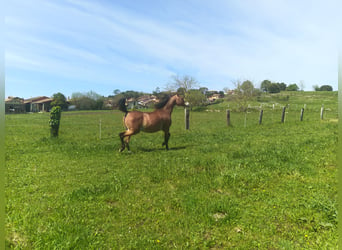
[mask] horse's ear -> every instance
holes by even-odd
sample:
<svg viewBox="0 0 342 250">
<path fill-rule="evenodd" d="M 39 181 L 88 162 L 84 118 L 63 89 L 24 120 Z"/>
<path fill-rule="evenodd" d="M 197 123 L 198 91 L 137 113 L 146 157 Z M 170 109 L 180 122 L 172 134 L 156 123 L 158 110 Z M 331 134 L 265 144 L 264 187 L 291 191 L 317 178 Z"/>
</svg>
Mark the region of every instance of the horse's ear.
<svg viewBox="0 0 342 250">
<path fill-rule="evenodd" d="M 179 94 L 177 92 L 176 96 L 179 97 Z"/>
</svg>

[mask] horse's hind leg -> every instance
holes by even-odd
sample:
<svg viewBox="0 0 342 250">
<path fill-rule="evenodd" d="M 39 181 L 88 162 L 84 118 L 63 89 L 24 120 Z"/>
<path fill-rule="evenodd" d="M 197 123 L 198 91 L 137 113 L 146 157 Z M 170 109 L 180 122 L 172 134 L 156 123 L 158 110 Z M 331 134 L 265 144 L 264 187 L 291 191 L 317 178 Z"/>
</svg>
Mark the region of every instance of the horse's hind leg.
<svg viewBox="0 0 342 250">
<path fill-rule="evenodd" d="M 125 148 L 126 146 L 129 152 L 130 150 L 129 144 L 130 138 L 131 136 L 135 134 L 136 134 L 136 132 L 132 130 L 126 130 L 126 131 L 119 134 L 121 141 L 122 145 L 120 150 L 118 151 L 122 152 Z M 125 142 L 125 138 L 126 136 L 126 140 Z"/>
<path fill-rule="evenodd" d="M 129 152 L 130 150 L 129 144 L 130 138 L 130 136 L 127 136 L 126 141 L 126 146 L 128 150 Z"/>
<path fill-rule="evenodd" d="M 122 152 L 125 148 L 125 141 L 124 143 L 125 132 L 127 131 L 119 133 L 119 135 L 121 142 L 121 147 L 119 151 Z"/>
<path fill-rule="evenodd" d="M 164 135 L 164 141 L 162 145 L 164 146 L 165 145 L 166 146 L 166 150 L 169 150 L 168 143 L 168 141 L 170 137 L 170 133 L 169 132 L 165 132 Z"/>
</svg>

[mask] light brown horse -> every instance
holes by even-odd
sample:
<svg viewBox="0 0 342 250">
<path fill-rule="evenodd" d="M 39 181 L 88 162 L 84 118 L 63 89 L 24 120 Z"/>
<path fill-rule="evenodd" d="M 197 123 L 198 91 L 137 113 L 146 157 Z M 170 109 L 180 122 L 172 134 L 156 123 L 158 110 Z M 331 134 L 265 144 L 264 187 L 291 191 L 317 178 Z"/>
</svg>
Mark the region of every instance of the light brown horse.
<svg viewBox="0 0 342 250">
<path fill-rule="evenodd" d="M 123 119 L 126 131 L 120 133 L 119 135 L 122 145 L 119 151 L 121 152 L 126 148 L 130 151 L 129 145 L 130 137 L 140 132 L 141 131 L 150 133 L 160 131 L 160 130 L 164 131 L 164 141 L 162 145 L 165 146 L 168 151 L 168 141 L 170 137 L 169 129 L 171 125 L 171 116 L 173 109 L 175 105 L 182 106 L 186 106 L 183 98 L 177 94 L 173 96 L 168 98 L 165 103 L 152 112 L 128 111 L 125 104 L 126 100 L 122 98 L 119 102 L 119 109 L 126 114 Z M 124 141 L 126 136 L 126 142 Z"/>
</svg>

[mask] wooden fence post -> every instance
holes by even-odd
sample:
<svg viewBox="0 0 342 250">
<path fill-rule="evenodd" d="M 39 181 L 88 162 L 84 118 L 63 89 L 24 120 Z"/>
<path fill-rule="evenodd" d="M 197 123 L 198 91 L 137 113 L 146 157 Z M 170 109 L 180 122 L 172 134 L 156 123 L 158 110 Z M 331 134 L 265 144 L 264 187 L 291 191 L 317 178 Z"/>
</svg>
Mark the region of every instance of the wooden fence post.
<svg viewBox="0 0 342 250">
<path fill-rule="evenodd" d="M 259 120 L 259 125 L 263 124 L 262 123 L 263 111 L 261 108 Z"/>
<path fill-rule="evenodd" d="M 100 118 L 99 125 L 99 138 L 101 141 L 101 132 L 102 134 L 101 127 L 101 120 Z"/>
<path fill-rule="evenodd" d="M 245 113 L 244 125 L 245 129 L 247 125 L 247 110 Z"/>
<path fill-rule="evenodd" d="M 303 121 L 304 109 L 303 107 L 301 110 L 300 121 Z"/>
<path fill-rule="evenodd" d="M 284 123 L 285 119 L 285 115 L 286 107 L 284 106 L 282 111 L 282 115 L 281 122 Z"/>
<path fill-rule="evenodd" d="M 320 115 L 321 120 L 323 120 L 324 107 L 322 104 Z"/>
<path fill-rule="evenodd" d="M 228 109 L 226 110 L 227 122 L 227 126 L 230 126 L 230 110 Z"/>
<path fill-rule="evenodd" d="M 185 129 L 188 130 L 189 130 L 189 109 L 187 108 L 185 108 Z"/>
</svg>

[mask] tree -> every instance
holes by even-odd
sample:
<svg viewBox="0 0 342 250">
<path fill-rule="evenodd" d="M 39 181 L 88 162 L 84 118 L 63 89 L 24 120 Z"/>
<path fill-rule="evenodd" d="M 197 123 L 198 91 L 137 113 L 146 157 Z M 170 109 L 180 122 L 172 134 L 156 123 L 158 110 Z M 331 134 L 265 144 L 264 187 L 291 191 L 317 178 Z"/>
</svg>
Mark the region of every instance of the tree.
<svg viewBox="0 0 342 250">
<path fill-rule="evenodd" d="M 113 91 L 114 95 L 117 95 L 121 93 L 122 92 L 118 89 L 116 89 Z"/>
<path fill-rule="evenodd" d="M 301 80 L 299 84 L 300 86 L 300 90 L 303 91 L 304 91 L 305 85 L 303 80 Z"/>
<path fill-rule="evenodd" d="M 207 94 L 209 90 L 207 87 L 200 87 L 199 90 L 201 93 L 207 96 Z"/>
<path fill-rule="evenodd" d="M 111 103 L 112 103 L 112 107 L 114 108 L 118 107 L 119 100 L 125 97 L 121 94 L 118 94 L 112 97 L 110 97 Z"/>
<path fill-rule="evenodd" d="M 180 88 L 183 88 L 185 91 L 186 92 L 191 89 L 198 87 L 198 83 L 196 79 L 190 76 L 186 75 L 185 75 L 181 77 L 177 75 L 171 76 L 172 80 L 169 84 L 168 82 L 167 89 L 173 91 L 174 91 Z"/>
<path fill-rule="evenodd" d="M 103 108 L 104 101 L 104 97 L 96 93 L 96 92 L 91 91 L 86 93 L 81 93 L 77 92 L 72 94 L 72 98 L 71 102 L 75 105 L 76 105 L 77 109 L 84 110 L 99 110 Z"/>
<path fill-rule="evenodd" d="M 241 90 L 245 96 L 250 97 L 252 97 L 255 90 L 254 86 L 252 82 L 248 80 L 244 81 L 241 85 Z"/>
<path fill-rule="evenodd" d="M 248 80 L 247 80 L 242 83 L 239 81 L 233 82 L 235 86 L 234 95 L 230 95 L 227 100 L 232 100 L 237 102 L 239 105 L 240 111 L 247 111 L 248 103 L 250 101 L 254 98 L 260 95 L 260 91 L 256 90 L 252 82 Z"/>
<path fill-rule="evenodd" d="M 59 106 L 62 110 L 66 110 L 68 107 L 67 101 L 65 96 L 61 93 L 59 92 L 54 94 L 53 95 L 52 97 L 53 101 L 51 102 L 51 106 Z"/>
<path fill-rule="evenodd" d="M 285 83 L 283 82 L 279 83 L 278 83 L 280 90 L 281 91 L 285 91 L 287 87 Z"/>
<path fill-rule="evenodd" d="M 269 92 L 269 88 L 271 84 L 272 84 L 270 80 L 264 80 L 263 82 L 262 80 L 261 86 L 262 87 L 260 87 L 263 92 Z"/>
<path fill-rule="evenodd" d="M 280 83 L 272 82 L 269 80 L 264 80 L 261 84 L 261 85 L 260 89 L 265 92 L 274 93 L 279 93 L 281 91 L 285 91 L 286 89 L 286 84 L 283 82 Z"/>
<path fill-rule="evenodd" d="M 295 84 L 290 84 L 287 88 L 286 90 L 289 91 L 298 91 L 299 90 L 299 86 L 298 88 L 297 84 L 293 83 Z"/>
<path fill-rule="evenodd" d="M 228 94 L 230 91 L 231 90 L 227 87 L 224 87 L 223 90 L 224 93 Z"/>
<path fill-rule="evenodd" d="M 157 97 L 157 99 L 161 99 L 160 100 L 164 98 L 164 94 L 166 93 L 161 92 L 159 87 L 156 87 L 155 91 L 152 92 L 153 95 Z"/>
<path fill-rule="evenodd" d="M 181 87 L 177 89 L 177 94 L 182 95 L 180 96 L 185 96 L 187 91 L 185 88 Z"/>
<path fill-rule="evenodd" d="M 142 95 L 142 93 L 136 91 L 130 90 L 123 92 L 120 93 L 126 98 L 129 99 L 129 98 L 133 98 L 135 99 Z"/>
<path fill-rule="evenodd" d="M 153 95 L 158 96 L 159 92 L 160 94 L 160 89 L 161 88 L 157 87 L 156 88 L 152 93 Z"/>
<path fill-rule="evenodd" d="M 320 91 L 333 91 L 333 90 L 332 86 L 328 85 L 323 85 L 320 87 Z"/>
<path fill-rule="evenodd" d="M 197 93 L 189 91 L 195 89 L 199 85 L 196 79 L 190 76 L 186 75 L 181 77 L 177 75 L 171 77 L 172 81 L 168 83 L 166 88 L 171 91 L 177 91 L 179 94 L 184 96 L 185 101 L 189 102 L 190 106 L 191 106 L 195 105 L 194 104 L 190 102 L 195 99 L 190 95 L 197 95 Z"/>
<path fill-rule="evenodd" d="M 86 93 L 86 96 L 90 98 L 91 99 L 95 100 L 96 101 L 103 99 L 103 96 L 100 95 L 93 91 L 90 91 Z"/>
<path fill-rule="evenodd" d="M 82 110 L 92 110 L 95 105 L 96 107 L 96 101 L 84 95 L 83 95 L 78 98 L 73 98 L 72 101 L 77 108 L 77 109 Z"/>
<path fill-rule="evenodd" d="M 333 91 L 333 90 L 332 86 L 328 85 L 323 85 L 319 87 L 318 85 L 314 85 L 313 87 L 315 91 Z"/>
<path fill-rule="evenodd" d="M 203 105 L 206 101 L 206 96 L 198 89 L 193 89 L 189 90 L 188 100 L 187 101 L 191 104 L 191 108 L 193 106 L 198 106 Z"/>
<path fill-rule="evenodd" d="M 320 91 L 320 87 L 318 85 L 314 85 L 312 86 L 315 91 Z"/>
<path fill-rule="evenodd" d="M 279 84 L 275 83 L 271 83 L 268 88 L 268 92 L 271 93 L 278 93 L 280 92 L 280 88 Z"/>
</svg>

